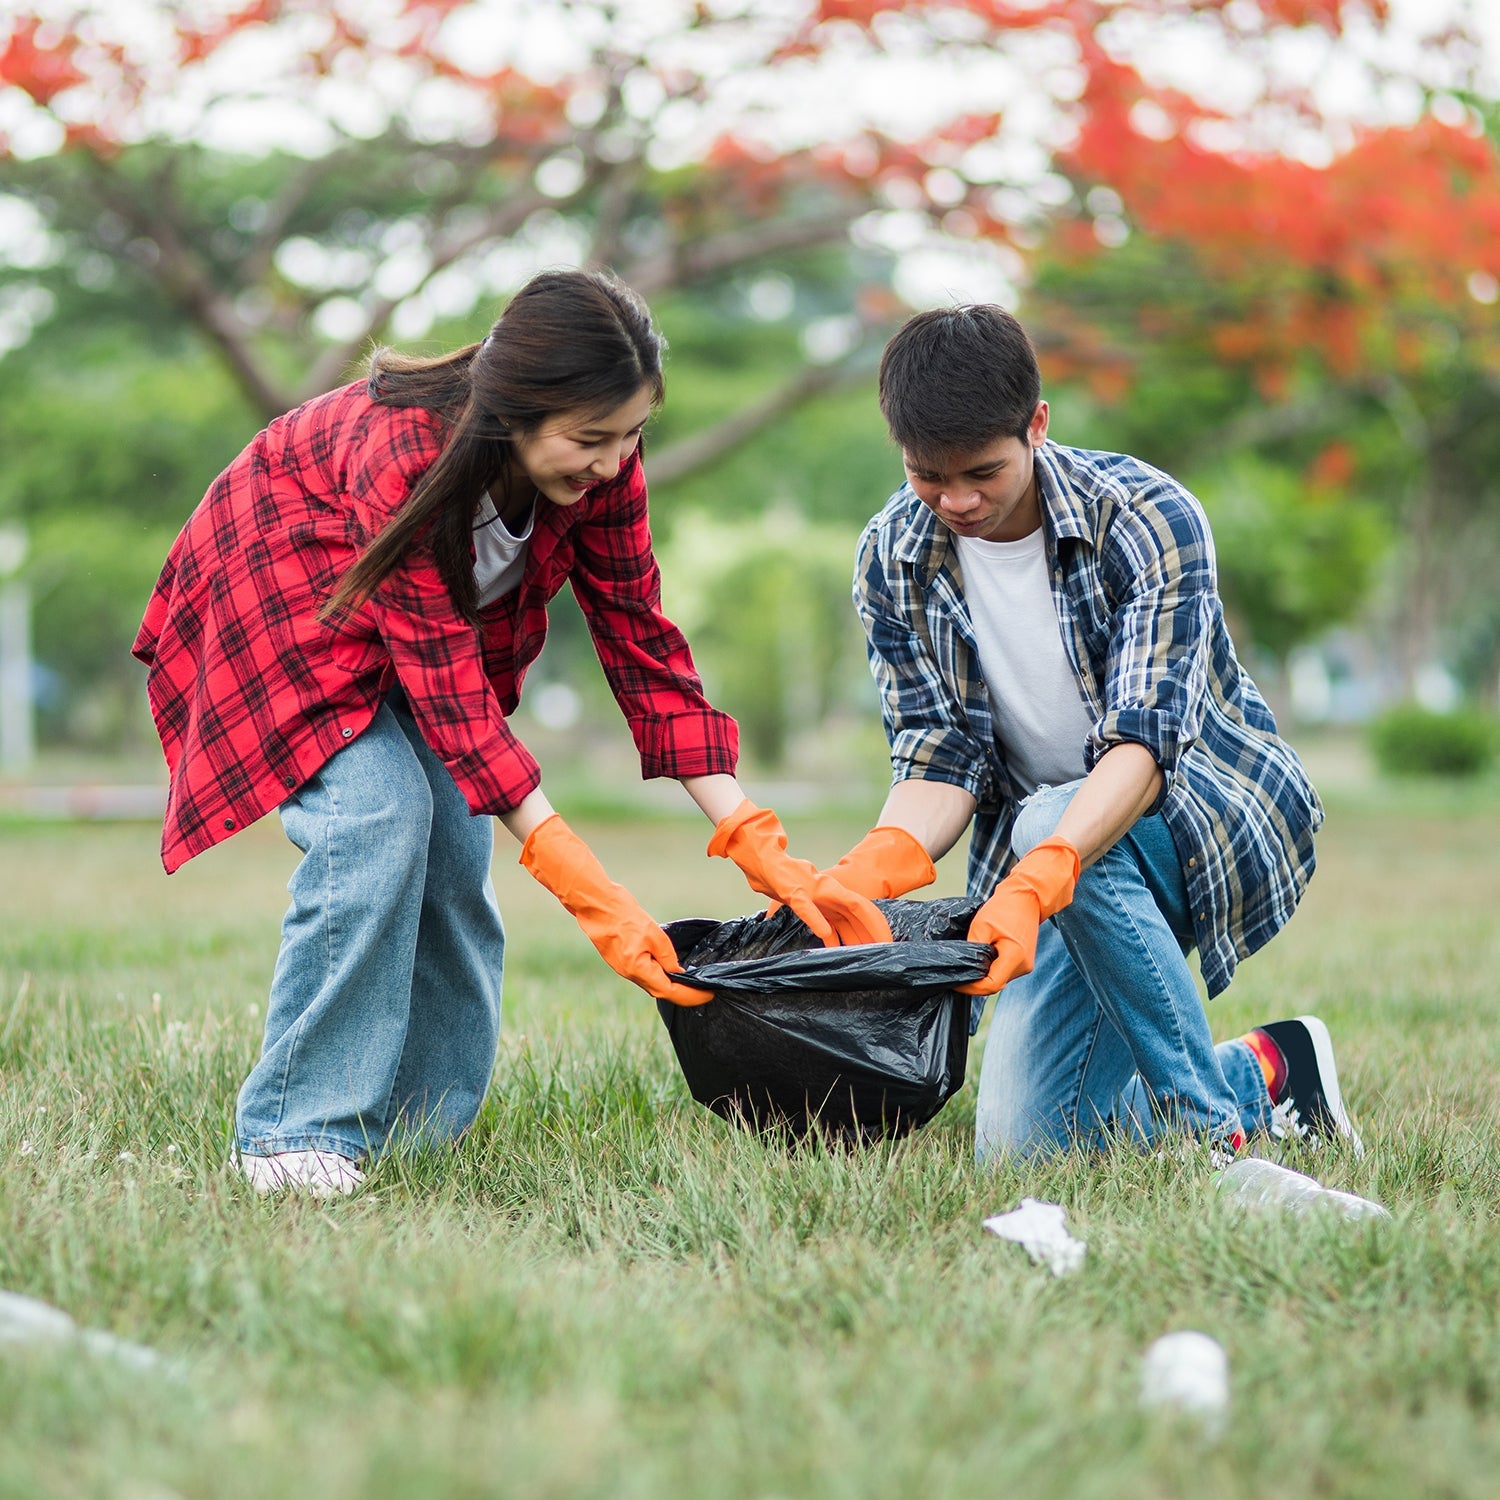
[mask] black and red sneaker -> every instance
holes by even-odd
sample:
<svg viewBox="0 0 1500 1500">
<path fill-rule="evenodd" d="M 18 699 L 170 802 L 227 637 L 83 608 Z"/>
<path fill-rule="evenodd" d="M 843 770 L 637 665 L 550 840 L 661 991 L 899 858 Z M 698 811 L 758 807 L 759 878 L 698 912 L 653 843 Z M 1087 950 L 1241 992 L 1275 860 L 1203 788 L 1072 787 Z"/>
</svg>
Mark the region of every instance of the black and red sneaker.
<svg viewBox="0 0 1500 1500">
<path fill-rule="evenodd" d="M 1313 1146 L 1340 1137 L 1348 1141 L 1355 1155 L 1363 1156 L 1363 1146 L 1342 1102 L 1329 1031 L 1324 1023 L 1312 1015 L 1266 1024 L 1257 1029 L 1273 1041 L 1285 1064 L 1285 1079 L 1272 1102 L 1271 1136 L 1277 1139 L 1295 1138 Z"/>
</svg>

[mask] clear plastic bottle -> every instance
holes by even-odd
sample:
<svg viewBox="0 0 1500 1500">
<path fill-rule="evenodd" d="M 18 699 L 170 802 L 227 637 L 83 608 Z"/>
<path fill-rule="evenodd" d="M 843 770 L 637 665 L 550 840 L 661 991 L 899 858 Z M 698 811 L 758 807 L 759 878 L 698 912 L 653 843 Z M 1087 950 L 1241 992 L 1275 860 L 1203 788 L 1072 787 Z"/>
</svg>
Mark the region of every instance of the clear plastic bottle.
<svg viewBox="0 0 1500 1500">
<path fill-rule="evenodd" d="M 90 1354 L 116 1360 L 137 1371 L 163 1369 L 177 1379 L 180 1373 L 176 1366 L 168 1366 L 154 1350 L 119 1338 L 101 1330 L 81 1329 L 68 1314 L 40 1300 L 0 1289 L 0 1345 L 65 1346 L 80 1348 Z"/>
<path fill-rule="evenodd" d="M 1325 1208 L 1351 1220 L 1370 1218 L 1388 1219 L 1392 1216 L 1382 1205 L 1356 1195 L 1324 1187 L 1312 1178 L 1259 1158 L 1243 1158 L 1235 1161 L 1216 1177 L 1215 1187 L 1220 1196 L 1249 1207 L 1262 1208 L 1283 1208 L 1296 1214 Z"/>
</svg>

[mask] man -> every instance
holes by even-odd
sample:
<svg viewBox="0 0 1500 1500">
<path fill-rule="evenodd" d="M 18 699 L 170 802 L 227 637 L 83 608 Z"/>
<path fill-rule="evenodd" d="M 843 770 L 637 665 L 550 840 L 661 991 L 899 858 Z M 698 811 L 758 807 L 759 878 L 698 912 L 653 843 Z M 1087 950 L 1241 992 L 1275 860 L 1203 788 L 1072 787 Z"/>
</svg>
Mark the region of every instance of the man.
<svg viewBox="0 0 1500 1500">
<path fill-rule="evenodd" d="M 996 306 L 929 311 L 910 320 L 884 351 L 879 401 L 908 479 L 864 531 L 854 585 L 891 748 L 893 785 L 876 829 L 835 868 L 845 885 L 871 897 L 903 894 L 934 879 L 933 865 L 973 822 L 967 884 L 985 898 L 969 936 L 996 945 L 999 956 L 975 995 L 1004 991 L 991 1024 L 979 1085 L 976 1150 L 981 1158 L 1181 1132 L 1233 1152 L 1257 1129 L 1359 1143 L 1342 1104 L 1327 1029 L 1313 1016 L 1273 1023 L 1215 1048 L 1186 954 L 1196 946 L 1210 997 L 1227 987 L 1238 960 L 1264 945 L 1290 917 L 1310 877 L 1322 805 L 1235 654 L 1217 593 L 1212 540 L 1199 502 L 1169 476 L 1127 455 L 1089 452 L 1052 443 L 1034 351 L 1018 321 Z"/>
</svg>

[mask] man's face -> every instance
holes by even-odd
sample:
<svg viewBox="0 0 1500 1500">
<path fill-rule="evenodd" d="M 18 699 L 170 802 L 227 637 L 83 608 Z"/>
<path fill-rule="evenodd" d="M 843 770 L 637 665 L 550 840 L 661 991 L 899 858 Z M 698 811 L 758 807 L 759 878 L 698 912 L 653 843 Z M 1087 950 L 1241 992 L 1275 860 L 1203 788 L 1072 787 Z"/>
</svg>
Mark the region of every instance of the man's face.
<svg viewBox="0 0 1500 1500">
<path fill-rule="evenodd" d="M 955 534 L 991 541 L 1018 541 L 1041 525 L 1041 512 L 1035 484 L 1034 452 L 1047 438 L 1048 404 L 1039 401 L 1024 440 L 1010 436 L 999 438 L 975 453 L 956 457 L 944 466 L 946 472 L 936 472 L 903 454 L 908 480 L 920 500 Z"/>
</svg>

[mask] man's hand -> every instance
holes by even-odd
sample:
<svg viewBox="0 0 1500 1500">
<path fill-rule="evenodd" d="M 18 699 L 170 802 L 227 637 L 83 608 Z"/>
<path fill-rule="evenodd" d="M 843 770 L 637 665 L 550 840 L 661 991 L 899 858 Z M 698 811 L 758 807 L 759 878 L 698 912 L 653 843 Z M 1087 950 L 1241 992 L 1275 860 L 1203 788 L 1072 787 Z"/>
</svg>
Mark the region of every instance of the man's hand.
<svg viewBox="0 0 1500 1500">
<path fill-rule="evenodd" d="M 832 877 L 847 889 L 872 900 L 902 896 L 935 880 L 936 869 L 926 850 L 914 836 L 902 828 L 883 826 L 874 829 L 833 866 L 822 873 Z M 773 901 L 768 908 L 768 915 L 773 914 L 781 904 Z"/>
<path fill-rule="evenodd" d="M 1021 859 L 971 921 L 969 940 L 995 945 L 998 954 L 985 978 L 957 987 L 959 993 L 985 995 L 998 992 L 1010 980 L 1033 970 L 1040 923 L 1070 903 L 1081 868 L 1078 850 L 1065 838 L 1055 835 L 1036 846 Z"/>
<path fill-rule="evenodd" d="M 709 855 L 729 858 L 741 869 L 752 889 L 788 906 L 826 946 L 892 941 L 889 924 L 870 900 L 848 888 L 830 874 L 818 871 L 809 861 L 795 859 L 786 853 L 787 835 L 773 811 L 759 808 L 747 799 L 718 823 L 707 850 Z"/>
<path fill-rule="evenodd" d="M 927 851 L 911 833 L 899 827 L 877 826 L 827 872 L 847 888 L 872 899 L 900 897 L 936 880 L 936 869 Z"/>
</svg>

